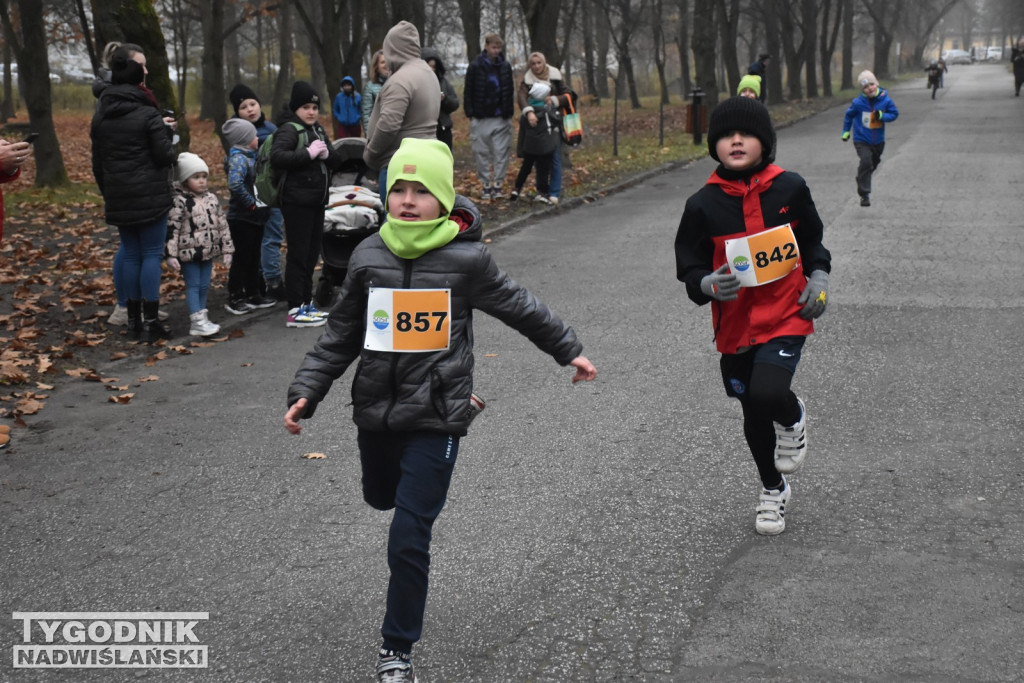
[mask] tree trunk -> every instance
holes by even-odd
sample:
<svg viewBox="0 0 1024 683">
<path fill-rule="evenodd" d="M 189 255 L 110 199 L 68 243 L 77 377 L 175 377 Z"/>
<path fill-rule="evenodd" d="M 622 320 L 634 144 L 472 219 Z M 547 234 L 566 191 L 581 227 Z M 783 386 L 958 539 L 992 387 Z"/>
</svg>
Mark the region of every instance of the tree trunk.
<svg viewBox="0 0 1024 683">
<path fill-rule="evenodd" d="M 854 18 L 853 14 L 854 0 L 840 0 L 842 4 L 842 45 L 841 90 L 848 90 L 853 88 L 853 77 L 852 73 L 853 63 L 853 46 Z"/>
<path fill-rule="evenodd" d="M 272 112 L 275 117 L 279 114 L 282 106 L 288 99 L 294 72 L 292 56 L 293 48 L 293 25 L 290 5 L 286 3 L 280 7 L 278 12 L 279 28 L 279 69 L 275 83 L 271 102 Z"/>
<path fill-rule="evenodd" d="M 681 95 L 684 99 L 688 98 L 692 88 L 690 53 L 689 4 L 689 0 L 675 0 L 679 19 L 677 26 L 676 43 L 680 61 L 681 83 Z"/>
<path fill-rule="evenodd" d="M 693 21 L 692 50 L 695 66 L 697 87 L 704 92 L 704 101 L 710 110 L 717 103 L 719 91 L 715 74 L 715 67 L 716 57 L 715 48 L 716 40 L 714 18 L 714 9 L 715 0 L 694 0 L 693 7 Z"/>
<path fill-rule="evenodd" d="M 663 27 L 663 7 L 662 0 L 655 0 L 653 11 L 654 20 L 653 24 L 654 55 L 660 91 L 659 102 L 662 106 L 670 104 L 669 91 L 666 74 L 666 54 L 665 33 Z"/>
<path fill-rule="evenodd" d="M 820 48 L 821 71 L 823 91 L 825 97 L 833 96 L 831 70 L 831 64 L 843 19 L 841 2 L 835 2 L 836 15 L 834 21 L 830 20 L 831 11 L 833 7 L 833 0 L 825 0 L 822 7 L 821 28 L 820 33 L 822 37 Z"/>
<path fill-rule="evenodd" d="M 20 21 L 18 27 L 13 26 L 11 20 L 11 8 L 7 0 L 1 0 L 0 7 L 4 31 L 5 44 L 10 44 L 19 67 L 19 89 L 28 111 L 31 129 L 39 134 L 33 152 L 36 168 L 35 187 L 53 187 L 69 184 L 52 117 L 50 73 L 46 50 L 35 47 L 46 44 L 46 28 L 42 4 L 36 0 L 17 0 L 17 11 Z"/>
<path fill-rule="evenodd" d="M 3 101 L 0 107 L 0 122 L 6 123 L 11 118 L 15 117 L 15 109 L 13 99 L 13 87 L 12 82 L 13 76 L 11 66 L 12 56 L 11 41 L 5 37 L 3 48 L 3 72 L 4 76 L 3 91 Z"/>
<path fill-rule="evenodd" d="M 410 22 L 414 25 L 422 37 L 426 22 L 426 8 L 424 0 L 391 0 L 391 27 L 403 20 Z"/>
<path fill-rule="evenodd" d="M 226 119 L 226 98 L 224 76 L 224 0 L 207 0 L 202 7 L 202 33 L 203 43 L 201 100 L 200 119 L 212 121 L 217 132 Z"/>
<path fill-rule="evenodd" d="M 520 5 L 527 27 L 530 45 L 529 51 L 538 51 L 544 54 L 548 63 L 558 66 L 562 63 L 561 51 L 558 46 L 557 24 L 562 0 L 520 0 Z"/>
<path fill-rule="evenodd" d="M 597 69 L 597 83 L 598 89 L 595 94 L 599 97 L 607 99 L 611 97 L 608 82 L 609 69 L 608 64 L 608 56 L 610 48 L 611 38 L 610 27 L 606 13 L 602 11 L 595 11 L 594 16 L 596 27 Z"/>
<path fill-rule="evenodd" d="M 588 5 L 581 14 L 581 30 L 584 46 L 584 63 L 586 91 L 595 98 L 595 104 L 599 102 L 599 97 L 598 73 L 595 60 L 596 50 L 593 13 L 590 9 L 588 0 L 584 0 Z M 607 78 L 602 79 L 606 84 Z"/>
<path fill-rule="evenodd" d="M 726 71 L 726 86 L 728 94 L 733 95 L 742 75 L 739 65 L 736 49 L 738 26 L 740 13 L 739 0 L 729 0 L 728 7 L 725 0 L 716 0 L 716 20 L 719 30 L 722 61 Z"/>
<path fill-rule="evenodd" d="M 461 20 L 466 50 L 466 61 L 470 62 L 476 58 L 481 51 L 481 28 L 480 24 L 481 10 L 481 0 L 458 0 L 459 13 Z"/>
<path fill-rule="evenodd" d="M 816 0 L 802 0 L 802 25 L 804 36 L 804 57 L 806 77 L 806 92 L 808 98 L 817 98 L 819 95 L 817 79 L 817 4 Z"/>
</svg>

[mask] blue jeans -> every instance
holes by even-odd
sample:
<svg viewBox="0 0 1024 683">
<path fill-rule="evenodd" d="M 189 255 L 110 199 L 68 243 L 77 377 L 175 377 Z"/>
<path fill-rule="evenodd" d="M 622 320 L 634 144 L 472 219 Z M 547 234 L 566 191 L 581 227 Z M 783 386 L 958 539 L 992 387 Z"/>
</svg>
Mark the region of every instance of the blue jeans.
<svg viewBox="0 0 1024 683">
<path fill-rule="evenodd" d="M 120 271 L 126 299 L 139 300 L 158 301 L 160 292 L 161 268 L 166 238 L 167 214 L 149 225 L 127 228 L 118 228 L 121 239 L 122 261 Z"/>
<path fill-rule="evenodd" d="M 379 188 L 378 193 L 384 205 L 385 213 L 388 209 L 386 196 L 387 192 L 387 168 L 385 167 L 379 171 L 378 180 Z"/>
<path fill-rule="evenodd" d="M 550 189 L 549 196 L 557 198 L 560 197 L 562 186 L 562 145 L 560 140 L 558 147 L 554 153 L 553 158 L 550 175 Z"/>
<path fill-rule="evenodd" d="M 269 218 L 265 224 L 261 249 L 261 264 L 264 281 L 281 280 L 280 253 L 284 237 L 283 226 L 283 214 L 279 208 L 272 208 Z"/>
<path fill-rule="evenodd" d="M 124 289 L 122 273 L 121 269 L 123 266 L 123 247 L 119 244 L 118 248 L 113 261 L 113 279 L 117 306 L 126 307 L 127 296 Z"/>
<path fill-rule="evenodd" d="M 364 500 L 378 510 L 395 509 L 390 529 L 387 550 L 390 573 L 385 615 L 381 631 L 384 648 L 410 653 L 413 645 L 421 636 L 428 586 L 432 526 L 445 503 L 460 443 L 458 436 L 423 432 L 376 432 L 359 430 L 358 439 L 362 469 L 362 484 Z"/>
<path fill-rule="evenodd" d="M 213 263 L 212 259 L 203 261 L 181 262 L 181 269 L 182 275 L 186 285 L 185 295 L 189 313 L 193 314 L 207 308 L 207 295 L 212 272 Z"/>
</svg>

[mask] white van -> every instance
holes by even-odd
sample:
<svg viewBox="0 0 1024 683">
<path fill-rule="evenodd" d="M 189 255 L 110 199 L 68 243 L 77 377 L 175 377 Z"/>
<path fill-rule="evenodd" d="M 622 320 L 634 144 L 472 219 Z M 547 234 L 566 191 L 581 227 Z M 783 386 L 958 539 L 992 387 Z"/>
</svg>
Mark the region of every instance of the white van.
<svg viewBox="0 0 1024 683">
<path fill-rule="evenodd" d="M 987 48 L 986 52 L 985 61 L 998 61 L 1002 59 L 1003 53 L 1003 48 L 1001 47 L 991 46 Z"/>
</svg>

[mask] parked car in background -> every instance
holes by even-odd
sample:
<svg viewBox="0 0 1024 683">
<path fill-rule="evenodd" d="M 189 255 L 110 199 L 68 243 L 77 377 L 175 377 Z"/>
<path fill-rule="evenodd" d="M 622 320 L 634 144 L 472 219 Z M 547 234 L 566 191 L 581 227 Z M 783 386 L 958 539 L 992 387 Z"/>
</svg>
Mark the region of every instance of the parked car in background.
<svg viewBox="0 0 1024 683">
<path fill-rule="evenodd" d="M 985 57 L 986 61 L 998 61 L 1002 59 L 1003 55 L 1003 48 L 995 46 L 989 46 L 986 51 L 986 55 Z"/>
<path fill-rule="evenodd" d="M 971 54 L 965 50 L 955 49 L 943 51 L 942 58 L 948 65 L 957 64 L 971 64 L 972 62 Z"/>
</svg>

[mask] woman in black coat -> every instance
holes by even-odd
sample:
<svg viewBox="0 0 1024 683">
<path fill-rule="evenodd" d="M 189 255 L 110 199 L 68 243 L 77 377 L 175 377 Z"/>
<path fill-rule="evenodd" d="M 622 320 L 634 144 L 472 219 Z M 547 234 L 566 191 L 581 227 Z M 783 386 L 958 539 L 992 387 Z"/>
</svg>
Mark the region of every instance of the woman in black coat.
<svg viewBox="0 0 1024 683">
<path fill-rule="evenodd" d="M 103 89 L 90 129 L 93 174 L 104 199 L 106 223 L 117 227 L 121 241 L 121 277 L 127 296 L 129 336 L 149 342 L 170 337 L 170 332 L 159 320 L 159 297 L 162 260 L 166 238 L 167 218 L 171 205 L 170 170 L 177 157 L 173 143 L 174 118 L 162 116 L 152 92 L 145 86 L 146 59 L 139 45 L 123 44 L 110 57 L 111 85 Z"/>
</svg>

